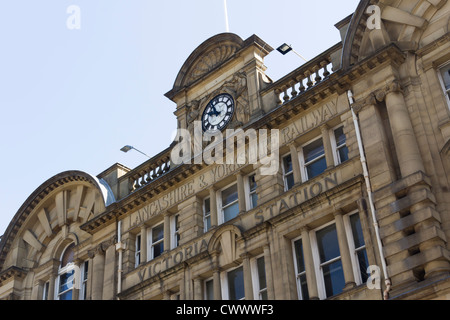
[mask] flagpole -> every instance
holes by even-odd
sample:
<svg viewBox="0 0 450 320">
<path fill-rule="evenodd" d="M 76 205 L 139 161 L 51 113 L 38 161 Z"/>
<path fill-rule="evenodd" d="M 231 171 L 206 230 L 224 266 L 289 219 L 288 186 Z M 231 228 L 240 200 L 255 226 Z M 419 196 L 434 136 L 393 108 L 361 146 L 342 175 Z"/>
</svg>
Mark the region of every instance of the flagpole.
<svg viewBox="0 0 450 320">
<path fill-rule="evenodd" d="M 224 0 L 224 5 L 225 21 L 226 31 L 228 34 L 229 30 L 228 14 L 227 5 L 227 0 Z"/>
</svg>

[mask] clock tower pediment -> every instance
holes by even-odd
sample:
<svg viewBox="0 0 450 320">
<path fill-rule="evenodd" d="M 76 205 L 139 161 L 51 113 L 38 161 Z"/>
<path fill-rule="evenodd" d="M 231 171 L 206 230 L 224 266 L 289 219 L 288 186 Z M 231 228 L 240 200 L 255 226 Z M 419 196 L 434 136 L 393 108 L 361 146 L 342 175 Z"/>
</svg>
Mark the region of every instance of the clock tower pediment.
<svg viewBox="0 0 450 320">
<path fill-rule="evenodd" d="M 237 35 L 230 33 L 222 33 L 208 39 L 195 49 L 182 66 L 177 76 L 172 89 L 165 96 L 177 104 L 175 114 L 178 119 L 178 128 L 190 129 L 194 120 L 202 121 L 209 117 L 212 125 L 223 117 L 233 116 L 225 122 L 221 121 L 217 124 L 221 130 L 226 126 L 235 128 L 243 125 L 253 117 L 260 115 L 262 109 L 258 97 L 259 90 L 272 81 L 264 75 L 265 68 L 263 61 L 264 57 L 274 49 L 254 34 L 244 41 Z M 218 108 L 210 107 L 212 103 L 222 102 L 213 100 L 217 97 L 221 98 L 226 97 L 233 103 L 233 114 L 227 113 L 224 108 L 222 115 L 219 110 L 223 105 L 219 103 Z"/>
</svg>

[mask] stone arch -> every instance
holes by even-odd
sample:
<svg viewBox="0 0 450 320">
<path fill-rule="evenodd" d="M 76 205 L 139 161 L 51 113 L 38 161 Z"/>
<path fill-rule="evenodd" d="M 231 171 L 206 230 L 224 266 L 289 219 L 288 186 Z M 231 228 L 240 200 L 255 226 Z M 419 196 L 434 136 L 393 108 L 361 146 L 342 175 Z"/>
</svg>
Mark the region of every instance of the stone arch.
<svg viewBox="0 0 450 320">
<path fill-rule="evenodd" d="M 115 200 L 110 189 L 105 181 L 100 180 L 86 173 L 79 171 L 67 171 L 50 178 L 34 191 L 24 203 L 13 218 L 0 243 L 0 271 L 10 266 L 34 268 L 45 252 L 47 260 L 50 253 L 45 251 L 48 246 L 54 246 L 61 239 L 69 239 L 79 244 L 79 236 L 75 233 L 82 232 L 78 227 L 94 215 L 104 212 L 105 208 Z"/>
<path fill-rule="evenodd" d="M 343 69 L 347 69 L 358 62 L 389 44 L 393 43 L 403 50 L 415 50 L 427 43 L 423 41 L 422 37 L 430 22 L 436 14 L 443 6 L 447 4 L 448 0 L 421 0 L 409 1 L 401 0 L 395 3 L 387 0 L 362 0 L 359 4 L 357 9 L 353 15 L 343 44 L 342 65 Z M 367 22 L 373 13 L 366 11 L 372 4 L 380 8 L 381 29 L 368 28 Z"/>
<path fill-rule="evenodd" d="M 179 72 L 177 76 L 172 89 L 166 96 L 170 98 L 179 91 L 186 87 L 191 85 L 204 76 L 222 65 L 231 59 L 238 51 L 244 47 L 244 42 L 238 35 L 231 33 L 221 33 L 210 38 L 204 42 L 194 50 L 185 62 Z"/>
<path fill-rule="evenodd" d="M 222 266 L 234 263 L 239 257 L 239 249 L 237 245 L 237 240 L 241 238 L 242 236 L 240 229 L 236 226 L 232 225 L 228 225 L 218 228 L 211 238 L 208 245 L 208 252 L 213 253 L 215 252 L 219 254 L 220 265 Z"/>
</svg>

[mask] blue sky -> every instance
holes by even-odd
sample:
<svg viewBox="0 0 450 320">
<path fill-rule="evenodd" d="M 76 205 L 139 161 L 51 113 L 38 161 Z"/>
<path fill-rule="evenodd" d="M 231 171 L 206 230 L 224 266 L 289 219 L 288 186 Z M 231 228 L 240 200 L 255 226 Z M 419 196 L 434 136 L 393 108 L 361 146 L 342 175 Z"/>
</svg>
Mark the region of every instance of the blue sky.
<svg viewBox="0 0 450 320">
<path fill-rule="evenodd" d="M 9 223 L 21 205 L 35 189 L 52 176 L 67 170 L 79 170 L 96 175 L 117 162 L 133 169 L 147 159 L 137 152 L 122 153 L 119 148 L 129 143 L 152 157 L 170 145 L 172 133 L 176 128 L 175 105 L 163 95 L 171 89 L 179 70 L 192 51 L 209 37 L 225 31 L 223 0 L 180 0 L 164 1 L 142 0 L 44 0 L 16 0 L 0 2 L 0 110 L 1 114 L 0 141 L 2 178 L 0 185 L 0 235 L 4 233 Z M 359 0 L 324 0 L 318 1 L 296 0 L 227 0 L 230 31 L 245 39 L 255 33 L 274 48 L 285 42 L 290 43 L 302 56 L 311 59 L 340 41 L 339 31 L 333 25 L 356 10 Z M 275 50 L 265 58 L 266 74 L 275 81 L 304 62 L 293 53 L 283 56 Z M 70 15 L 66 11 L 71 4 L 80 7 L 81 29 L 69 30 L 65 24 Z"/>
</svg>

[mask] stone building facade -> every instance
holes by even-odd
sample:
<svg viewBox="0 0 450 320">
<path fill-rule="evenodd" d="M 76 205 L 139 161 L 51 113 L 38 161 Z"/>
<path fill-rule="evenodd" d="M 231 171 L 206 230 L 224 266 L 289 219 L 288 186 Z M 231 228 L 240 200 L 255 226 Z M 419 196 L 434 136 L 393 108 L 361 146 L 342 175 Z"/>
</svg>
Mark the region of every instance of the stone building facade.
<svg viewBox="0 0 450 320">
<path fill-rule="evenodd" d="M 320 299 L 450 299 L 450 55 L 450 2 L 446 0 L 362 0 L 353 14 L 337 24 L 342 41 L 277 81 L 273 81 L 265 74 L 264 57 L 274 49 L 255 35 L 245 40 L 232 33 L 219 34 L 205 41 L 187 58 L 167 96 L 175 103 L 179 128 L 194 133 L 195 121 L 211 120 L 208 125 L 247 132 L 265 130 L 278 141 L 277 170 L 271 175 L 263 174 L 264 162 L 174 164 L 172 151 L 181 143 L 179 139 L 163 151 L 133 170 L 117 163 L 96 176 L 77 171 L 62 172 L 43 183 L 25 202 L 14 217 L 0 241 L 0 299 L 154 300 L 161 299 L 209 300 Z M 229 108 L 223 122 L 214 122 L 221 116 L 214 106 Z M 248 137 L 247 151 L 253 141 Z"/>
</svg>

